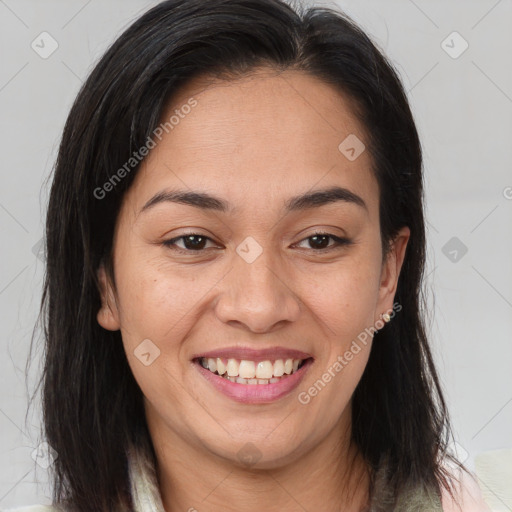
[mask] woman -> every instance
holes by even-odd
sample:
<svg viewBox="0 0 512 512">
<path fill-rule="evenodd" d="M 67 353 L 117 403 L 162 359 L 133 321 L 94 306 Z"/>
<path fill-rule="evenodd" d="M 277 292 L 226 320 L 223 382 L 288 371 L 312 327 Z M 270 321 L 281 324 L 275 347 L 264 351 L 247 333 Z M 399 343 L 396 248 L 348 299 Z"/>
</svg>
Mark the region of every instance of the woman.
<svg viewBox="0 0 512 512">
<path fill-rule="evenodd" d="M 420 298 L 425 249 L 420 142 L 404 91 L 394 70 L 365 34 L 344 15 L 329 9 L 294 10 L 281 0 L 172 0 L 157 5 L 128 28 L 100 60 L 81 90 L 67 120 L 55 170 L 47 218 L 47 273 L 43 303 L 46 319 L 46 356 L 43 381 L 45 435 L 57 455 L 54 465 L 54 506 L 68 511 L 254 511 L 259 510 L 396 511 L 486 510 L 477 488 L 461 490 L 454 482 L 469 479 L 446 449 L 450 431 L 446 409 L 426 336 Z"/>
</svg>

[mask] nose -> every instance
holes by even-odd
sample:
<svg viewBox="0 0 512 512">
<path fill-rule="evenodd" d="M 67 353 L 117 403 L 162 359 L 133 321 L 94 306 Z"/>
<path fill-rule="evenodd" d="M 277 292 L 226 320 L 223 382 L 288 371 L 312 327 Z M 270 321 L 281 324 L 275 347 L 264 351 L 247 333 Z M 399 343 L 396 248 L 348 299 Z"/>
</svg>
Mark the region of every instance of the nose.
<svg viewBox="0 0 512 512">
<path fill-rule="evenodd" d="M 249 262 L 235 253 L 233 260 L 233 266 L 221 283 L 221 290 L 216 301 L 215 312 L 218 319 L 227 324 L 244 328 L 256 333 L 270 332 L 287 322 L 295 322 L 300 316 L 300 301 L 294 292 L 289 272 L 272 257 L 269 250 L 265 248 L 255 261 Z"/>
</svg>

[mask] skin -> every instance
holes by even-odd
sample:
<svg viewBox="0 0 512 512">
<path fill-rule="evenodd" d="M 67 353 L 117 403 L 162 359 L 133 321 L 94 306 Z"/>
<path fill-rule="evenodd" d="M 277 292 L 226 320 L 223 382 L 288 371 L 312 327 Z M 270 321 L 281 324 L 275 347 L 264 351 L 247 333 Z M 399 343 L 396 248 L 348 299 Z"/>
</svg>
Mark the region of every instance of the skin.
<svg viewBox="0 0 512 512">
<path fill-rule="evenodd" d="M 263 67 L 240 79 L 229 81 L 194 79 L 173 98 L 165 117 L 194 97 L 198 103 L 149 153 L 124 199 L 114 236 L 115 289 L 102 267 L 99 271 L 103 304 L 97 320 L 105 329 L 121 331 L 129 364 L 145 398 L 146 417 L 157 456 L 160 490 L 166 511 L 276 511 L 331 510 L 357 511 L 367 500 L 368 471 L 356 448 L 349 443 L 351 423 L 351 397 L 367 363 L 372 339 L 306 406 L 298 402 L 298 392 L 308 390 L 359 335 L 391 309 L 410 231 L 406 226 L 400 231 L 383 263 L 379 219 L 379 191 L 368 150 L 351 162 L 337 148 L 350 133 L 365 141 L 365 131 L 352 112 L 351 104 L 336 88 L 302 72 L 288 70 L 279 74 Z M 278 345 L 310 353 L 315 361 L 297 390 L 271 404 L 239 404 L 215 390 L 190 362 L 194 354 L 237 344 L 261 349 Z M 231 202 L 234 213 L 213 212 L 171 202 L 159 203 L 141 213 L 143 205 L 158 192 L 171 188 L 208 192 Z M 368 209 L 343 201 L 285 215 L 283 205 L 291 196 L 335 185 L 347 188 L 362 198 Z M 176 253 L 161 242 L 192 232 L 210 238 L 199 254 L 180 238 L 176 246 L 189 249 L 188 256 Z M 352 240 L 352 244 L 327 251 L 310 242 L 316 229 Z M 146 367 L 133 353 L 144 339 L 149 339 L 160 349 L 160 356 Z M 264 250 L 254 262 L 248 264 L 235 250 L 250 235 Z M 262 458 L 251 467 L 240 461 L 237 452 L 251 442 Z M 332 238 L 324 244 L 336 248 Z"/>
</svg>

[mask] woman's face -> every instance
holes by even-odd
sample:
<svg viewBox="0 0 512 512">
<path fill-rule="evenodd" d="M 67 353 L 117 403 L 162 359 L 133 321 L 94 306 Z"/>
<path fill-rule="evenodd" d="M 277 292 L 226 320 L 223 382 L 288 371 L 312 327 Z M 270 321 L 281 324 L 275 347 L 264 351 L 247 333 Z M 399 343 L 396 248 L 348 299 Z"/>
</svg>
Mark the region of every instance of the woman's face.
<svg viewBox="0 0 512 512">
<path fill-rule="evenodd" d="M 105 329 L 120 330 L 130 367 L 145 397 L 146 416 L 154 441 L 186 446 L 198 454 L 207 454 L 237 463 L 271 467 L 287 463 L 347 433 L 350 426 L 350 399 L 365 367 L 371 346 L 370 328 L 381 327 L 381 313 L 392 312 L 394 293 L 409 233 L 404 227 L 383 265 L 379 221 L 379 192 L 368 151 L 364 149 L 365 135 L 346 98 L 333 87 L 301 72 L 289 71 L 278 74 L 260 70 L 237 81 L 207 83 L 197 79 L 179 92 L 163 119 L 169 123 L 143 163 L 125 198 L 118 218 L 114 241 L 115 293 L 102 268 L 100 274 L 104 304 L 97 319 Z M 209 195 L 216 199 L 207 199 L 187 194 Z"/>
</svg>

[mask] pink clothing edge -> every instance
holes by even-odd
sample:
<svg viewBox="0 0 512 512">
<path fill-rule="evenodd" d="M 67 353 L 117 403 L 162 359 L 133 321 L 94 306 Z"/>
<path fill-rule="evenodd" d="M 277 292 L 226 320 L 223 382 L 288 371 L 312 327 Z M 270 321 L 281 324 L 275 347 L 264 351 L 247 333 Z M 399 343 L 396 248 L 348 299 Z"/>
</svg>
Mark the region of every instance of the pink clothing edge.
<svg viewBox="0 0 512 512">
<path fill-rule="evenodd" d="M 442 506 L 443 512 L 493 512 L 484 500 L 480 487 L 474 474 L 470 474 L 459 469 L 454 470 L 449 468 L 451 473 L 455 477 L 451 481 L 453 493 L 458 502 L 454 501 L 447 490 L 443 488 L 442 497 Z M 456 478 L 460 481 L 458 482 L 454 479 Z"/>
</svg>

